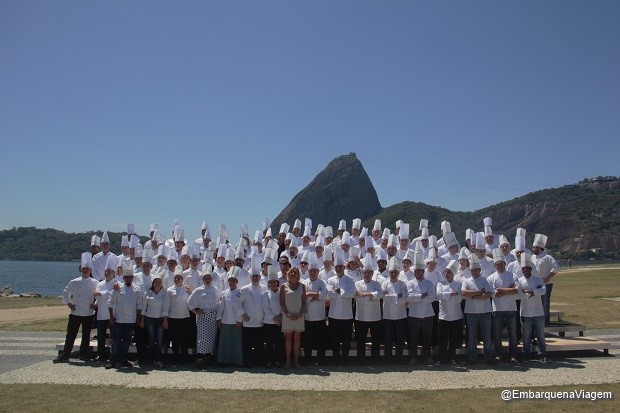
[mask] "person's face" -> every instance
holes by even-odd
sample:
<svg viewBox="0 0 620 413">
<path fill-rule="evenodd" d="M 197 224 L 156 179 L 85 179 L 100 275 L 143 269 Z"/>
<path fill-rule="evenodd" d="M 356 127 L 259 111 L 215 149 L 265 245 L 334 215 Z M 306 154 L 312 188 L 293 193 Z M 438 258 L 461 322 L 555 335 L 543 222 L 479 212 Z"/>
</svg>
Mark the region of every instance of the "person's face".
<svg viewBox="0 0 620 413">
<path fill-rule="evenodd" d="M 381 247 L 382 249 L 386 249 L 387 248 L 388 240 L 389 239 L 382 239 L 381 242 Z"/>
<path fill-rule="evenodd" d="M 399 276 L 399 271 L 396 269 L 392 270 L 391 269 L 389 273 L 390 279 L 393 282 L 397 281 Z"/>
<path fill-rule="evenodd" d="M 290 267 L 290 263 L 284 260 L 280 261 L 280 269 L 282 273 L 282 274 L 286 274 L 288 271 Z"/>
<path fill-rule="evenodd" d="M 107 281 L 113 280 L 111 279 L 114 278 L 115 274 L 115 271 L 111 269 L 106 269 L 104 273 L 104 276 Z"/>
<path fill-rule="evenodd" d="M 345 269 L 344 265 L 336 265 L 335 268 L 336 273 L 341 276 L 344 275 L 344 271 Z"/>
<path fill-rule="evenodd" d="M 406 272 L 410 270 L 411 264 L 410 260 L 408 259 L 406 259 L 402 261 L 402 266 L 404 271 Z"/>
<path fill-rule="evenodd" d="M 96 245 L 91 245 L 90 251 L 91 249 L 91 254 L 94 255 L 100 251 L 100 247 Z"/>
<path fill-rule="evenodd" d="M 183 277 L 180 275 L 174 275 L 174 284 L 177 286 L 181 286 L 183 281 Z"/>
<path fill-rule="evenodd" d="M 279 282 L 276 280 L 269 280 L 268 283 L 268 287 L 271 291 L 275 292 L 277 291 L 279 286 Z"/>
<path fill-rule="evenodd" d="M 147 261 L 145 262 L 143 262 L 141 266 L 142 270 L 145 275 L 149 275 L 152 268 L 152 263 Z"/>
<path fill-rule="evenodd" d="M 538 246 L 534 246 L 532 249 L 532 251 L 534 254 L 535 255 L 539 255 L 542 251 L 542 249 Z"/>
<path fill-rule="evenodd" d="M 217 257 L 216 260 L 216 265 L 220 267 L 223 267 L 225 264 L 225 258 L 223 257 Z"/>
<path fill-rule="evenodd" d="M 227 272 L 228 271 L 235 265 L 234 261 L 228 260 L 226 262 L 225 260 L 224 267 Z"/>
<path fill-rule="evenodd" d="M 172 271 L 176 268 L 177 264 L 176 260 L 168 260 L 167 263 L 168 270 Z"/>
<path fill-rule="evenodd" d="M 310 241 L 311 240 L 309 236 L 304 236 L 302 240 L 303 240 L 303 244 L 306 246 L 309 245 Z"/>
<path fill-rule="evenodd" d="M 306 262 L 300 262 L 301 273 L 302 272 L 306 272 L 308 269 L 308 263 Z"/>
<path fill-rule="evenodd" d="M 468 267 L 469 263 L 470 262 L 466 259 L 459 259 L 458 261 L 460 265 L 460 269 L 464 269 Z"/>
<path fill-rule="evenodd" d="M 157 257 L 157 265 L 161 267 L 162 266 L 166 264 L 166 257 L 161 255 Z"/>
<path fill-rule="evenodd" d="M 252 284 L 256 286 L 257 285 L 260 283 L 260 274 L 252 274 L 251 276 L 251 280 Z"/>
<path fill-rule="evenodd" d="M 452 254 L 456 254 L 458 251 L 458 245 L 456 244 L 449 247 L 449 252 Z"/>
<path fill-rule="evenodd" d="M 243 267 L 245 260 L 242 258 L 236 258 L 235 261 L 235 265 L 241 268 Z"/>
<path fill-rule="evenodd" d="M 130 258 L 135 259 L 135 248 L 129 248 L 129 254 Z"/>
<path fill-rule="evenodd" d="M 369 282 L 372 280 L 373 272 L 372 270 L 364 270 L 363 273 L 363 278 L 365 282 Z"/>
<path fill-rule="evenodd" d="M 471 272 L 473 278 L 477 278 L 479 277 L 481 273 L 481 269 L 479 268 L 473 268 L 472 267 Z"/>
<path fill-rule="evenodd" d="M 485 240 L 487 244 L 492 245 L 494 241 L 494 236 L 492 235 L 487 235 L 486 237 L 485 235 Z"/>
<path fill-rule="evenodd" d="M 177 251 L 181 251 L 184 245 L 185 245 L 183 241 L 175 241 L 175 248 Z"/>
<path fill-rule="evenodd" d="M 191 264 L 193 268 L 197 268 L 200 263 L 200 258 L 195 257 L 197 258 L 192 258 L 191 263 Z"/>
<path fill-rule="evenodd" d="M 299 237 L 300 232 L 300 228 L 298 227 L 294 227 L 292 232 L 295 237 Z"/>
<path fill-rule="evenodd" d="M 503 261 L 498 261 L 494 263 L 494 265 L 496 269 L 499 273 L 503 273 L 505 271 L 506 263 Z"/>
<path fill-rule="evenodd" d="M 503 254 L 505 255 L 509 254 L 510 250 L 510 245 L 505 243 L 500 246 L 500 247 Z"/>
<path fill-rule="evenodd" d="M 162 280 L 159 278 L 155 278 L 152 284 L 154 291 L 158 292 L 159 291 L 160 291 L 163 285 Z"/>
<path fill-rule="evenodd" d="M 279 235 L 278 233 L 277 240 L 278 244 L 282 244 L 286 242 L 285 241 L 286 234 L 282 233 L 280 233 Z"/>
<path fill-rule="evenodd" d="M 396 252 L 396 247 L 392 246 L 388 246 L 387 249 L 388 257 L 392 257 L 395 256 Z"/>
<path fill-rule="evenodd" d="M 325 271 L 328 272 L 332 270 L 333 262 L 330 260 L 326 261 L 323 261 L 323 266 Z"/>
<path fill-rule="evenodd" d="M 453 275 L 452 271 L 446 269 L 445 271 L 444 269 L 444 276 L 448 282 L 452 282 L 454 278 L 454 273 Z"/>
<path fill-rule="evenodd" d="M 206 248 L 208 248 L 211 241 L 209 238 L 204 238 L 203 241 L 203 246 Z"/>
<path fill-rule="evenodd" d="M 354 271 L 358 269 L 359 268 L 359 264 L 356 260 L 352 260 L 351 262 L 350 260 L 348 264 L 349 270 Z"/>
<path fill-rule="evenodd" d="M 134 276 L 132 275 L 125 275 L 123 276 L 123 280 L 126 286 L 131 286 Z"/>
<path fill-rule="evenodd" d="M 399 241 L 400 248 L 401 250 L 405 250 L 407 249 L 409 244 L 409 240 L 407 239 L 402 239 L 400 240 Z"/>
<path fill-rule="evenodd" d="M 298 269 L 294 268 L 295 269 L 291 269 L 288 273 L 288 280 L 289 284 L 293 285 L 293 286 L 297 284 L 299 282 L 300 274 Z"/>
<path fill-rule="evenodd" d="M 158 245 L 157 240 L 151 240 L 151 248 L 155 251 L 157 251 L 158 247 Z"/>
<path fill-rule="evenodd" d="M 318 277 L 319 273 L 319 269 L 314 268 L 309 270 L 309 276 L 312 281 L 315 281 Z"/>
<path fill-rule="evenodd" d="M 428 267 L 429 272 L 431 272 L 435 270 L 437 266 L 437 265 L 436 261 L 429 261 L 427 265 Z"/>
<path fill-rule="evenodd" d="M 102 242 L 100 248 L 101 246 L 101 250 L 106 254 L 110 251 L 110 243 L 108 242 Z"/>
<path fill-rule="evenodd" d="M 376 241 L 380 239 L 381 233 L 381 231 L 379 230 L 373 230 L 371 234 L 373 239 Z"/>
<path fill-rule="evenodd" d="M 364 237 L 360 237 L 358 241 L 359 245 L 361 248 L 362 250 L 364 246 L 365 248 L 365 239 Z"/>
<path fill-rule="evenodd" d="M 90 277 L 91 273 L 91 268 L 87 267 L 81 267 L 80 271 L 82 275 L 83 278 L 87 278 Z"/>
<path fill-rule="evenodd" d="M 135 257 L 135 263 L 137 268 L 140 268 L 142 265 L 142 261 L 143 263 L 142 257 Z"/>
<path fill-rule="evenodd" d="M 229 278 L 228 280 L 228 284 L 231 291 L 235 289 L 236 289 L 238 282 L 239 281 L 235 278 Z"/>
<path fill-rule="evenodd" d="M 342 250 L 346 252 L 344 253 L 348 253 L 350 249 L 350 245 L 348 244 L 342 244 L 341 247 Z"/>
<path fill-rule="evenodd" d="M 387 263 L 387 261 L 385 260 L 378 260 L 377 263 L 379 271 L 382 272 L 386 269 Z"/>
<path fill-rule="evenodd" d="M 324 251 L 324 247 L 320 246 L 316 246 L 315 248 L 317 256 L 320 257 L 322 257 Z"/>
<path fill-rule="evenodd" d="M 285 239 L 284 243 L 285 247 L 285 248 L 289 249 L 291 244 L 291 239 Z"/>
<path fill-rule="evenodd" d="M 181 258 L 181 263 L 184 268 L 188 268 L 190 264 L 191 260 L 189 256 L 187 255 L 183 255 Z"/>
<path fill-rule="evenodd" d="M 352 228 L 352 235 L 357 236 L 359 235 L 360 231 L 360 229 L 356 228 Z"/>
<path fill-rule="evenodd" d="M 333 239 L 333 237 L 329 236 L 330 237 L 325 237 L 325 244 L 328 245 L 332 243 Z"/>
<path fill-rule="evenodd" d="M 422 269 L 414 269 L 414 275 L 417 280 L 420 281 L 424 278 L 424 270 Z"/>
<path fill-rule="evenodd" d="M 129 247 L 127 246 L 121 246 L 121 253 L 126 256 L 129 254 Z"/>
<path fill-rule="evenodd" d="M 293 246 L 291 246 L 289 250 L 290 253 L 292 257 L 296 257 L 298 253 L 298 251 L 297 247 Z"/>
<path fill-rule="evenodd" d="M 526 267 L 521 267 L 521 270 L 525 278 L 528 279 L 531 277 L 532 273 L 532 268 L 528 266 Z"/>
<path fill-rule="evenodd" d="M 515 253 L 517 260 L 521 260 L 520 259 L 522 253 L 522 251 L 516 250 Z"/>
<path fill-rule="evenodd" d="M 476 249 L 476 254 L 479 259 L 483 259 L 485 256 L 486 251 L 483 249 Z"/>
<path fill-rule="evenodd" d="M 427 239 L 423 239 L 422 238 L 421 243 L 424 248 L 427 248 L 429 244 L 429 240 Z"/>
</svg>

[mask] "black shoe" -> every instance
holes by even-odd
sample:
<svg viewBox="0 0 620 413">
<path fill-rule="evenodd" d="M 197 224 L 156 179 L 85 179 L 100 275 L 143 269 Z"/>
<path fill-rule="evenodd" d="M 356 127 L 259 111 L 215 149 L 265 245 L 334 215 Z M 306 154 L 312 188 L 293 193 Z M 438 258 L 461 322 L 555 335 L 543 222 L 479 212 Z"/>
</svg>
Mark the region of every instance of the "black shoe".
<svg viewBox="0 0 620 413">
<path fill-rule="evenodd" d="M 114 362 L 109 362 L 105 365 L 105 369 L 109 369 L 114 368 L 116 367 L 116 363 Z"/>
<path fill-rule="evenodd" d="M 81 360 L 87 362 L 91 361 L 92 359 L 91 357 L 85 356 L 79 356 L 79 360 Z"/>
<path fill-rule="evenodd" d="M 126 360 L 120 363 L 121 365 L 121 367 L 131 368 L 135 367 L 133 366 L 135 365 L 130 362 Z"/>
<path fill-rule="evenodd" d="M 55 359 L 53 359 L 53 363 L 68 363 L 69 361 L 69 356 L 67 356 L 63 354 L 64 355 L 60 355 Z"/>
</svg>

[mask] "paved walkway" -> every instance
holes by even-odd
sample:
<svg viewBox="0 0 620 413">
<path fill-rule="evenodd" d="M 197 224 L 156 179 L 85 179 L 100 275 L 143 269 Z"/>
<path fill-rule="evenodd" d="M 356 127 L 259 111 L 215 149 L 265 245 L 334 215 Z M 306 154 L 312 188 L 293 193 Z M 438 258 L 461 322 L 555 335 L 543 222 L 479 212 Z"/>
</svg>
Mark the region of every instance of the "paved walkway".
<svg viewBox="0 0 620 413">
<path fill-rule="evenodd" d="M 51 360 L 57 355 L 55 347 L 65 336 L 61 333 L 28 333 L 0 331 L 0 383 L 52 383 L 106 385 L 112 383 L 129 387 L 150 388 L 251 389 L 280 389 L 332 391 L 343 390 L 387 390 L 473 388 L 483 387 L 496 388 L 520 388 L 556 384 L 569 384 L 573 385 L 620 382 L 620 351 L 612 349 L 608 358 L 595 353 L 575 357 L 571 355 L 554 358 L 554 362 L 549 364 L 534 362 L 517 366 L 503 365 L 493 368 L 483 365 L 467 368 L 461 365 L 456 367 L 392 366 L 305 367 L 299 370 L 265 370 L 261 368 L 240 370 L 228 369 L 216 369 L 200 372 L 194 371 L 191 366 L 161 370 L 146 368 L 117 369 L 105 370 L 102 364 L 84 362 L 74 359 L 68 364 L 53 364 Z M 619 330 L 597 331 L 613 344 L 620 342 Z"/>
</svg>

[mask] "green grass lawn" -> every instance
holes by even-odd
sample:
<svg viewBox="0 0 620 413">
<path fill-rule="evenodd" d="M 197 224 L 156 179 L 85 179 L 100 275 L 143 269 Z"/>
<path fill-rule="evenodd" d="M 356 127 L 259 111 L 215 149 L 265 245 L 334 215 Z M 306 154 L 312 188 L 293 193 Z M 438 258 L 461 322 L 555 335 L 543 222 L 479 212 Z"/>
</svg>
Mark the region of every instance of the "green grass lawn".
<svg viewBox="0 0 620 413">
<path fill-rule="evenodd" d="M 289 391 L 282 389 L 275 391 L 246 390 L 240 391 L 220 390 L 141 389 L 110 386 L 15 384 L 1 384 L 0 389 L 0 412 L 66 412 L 103 411 L 193 412 L 210 411 L 233 412 L 237 411 L 250 412 L 280 411 L 315 412 L 410 412 L 414 411 L 433 412 L 452 411 L 478 413 L 492 411 L 524 412 L 528 411 L 565 412 L 585 410 L 589 412 L 607 412 L 617 410 L 620 406 L 618 399 L 593 401 L 587 400 L 519 400 L 507 402 L 501 399 L 501 389 L 464 389 L 460 390 L 356 392 L 352 391 L 345 392 Z M 612 396 L 620 393 L 620 383 L 610 384 L 524 388 L 518 390 L 547 391 L 571 391 L 575 390 L 612 392 Z"/>
<path fill-rule="evenodd" d="M 57 297 L 38 297 L 18 298 L 14 298 L 0 297 L 0 310 L 8 309 L 33 307 L 44 306 L 63 305 L 61 298 Z"/>
</svg>

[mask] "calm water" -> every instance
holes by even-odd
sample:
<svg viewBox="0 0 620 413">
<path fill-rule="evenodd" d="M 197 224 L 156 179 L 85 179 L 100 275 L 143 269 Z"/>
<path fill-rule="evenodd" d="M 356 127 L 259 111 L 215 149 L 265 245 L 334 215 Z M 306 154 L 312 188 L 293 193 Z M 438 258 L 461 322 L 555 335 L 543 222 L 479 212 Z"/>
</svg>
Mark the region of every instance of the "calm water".
<svg viewBox="0 0 620 413">
<path fill-rule="evenodd" d="M 34 292 L 49 296 L 60 296 L 68 282 L 72 279 L 80 276 L 79 267 L 79 262 L 47 262 L 25 261 L 0 261 L 0 287 L 10 285 L 16 294 L 30 292 Z"/>
</svg>

